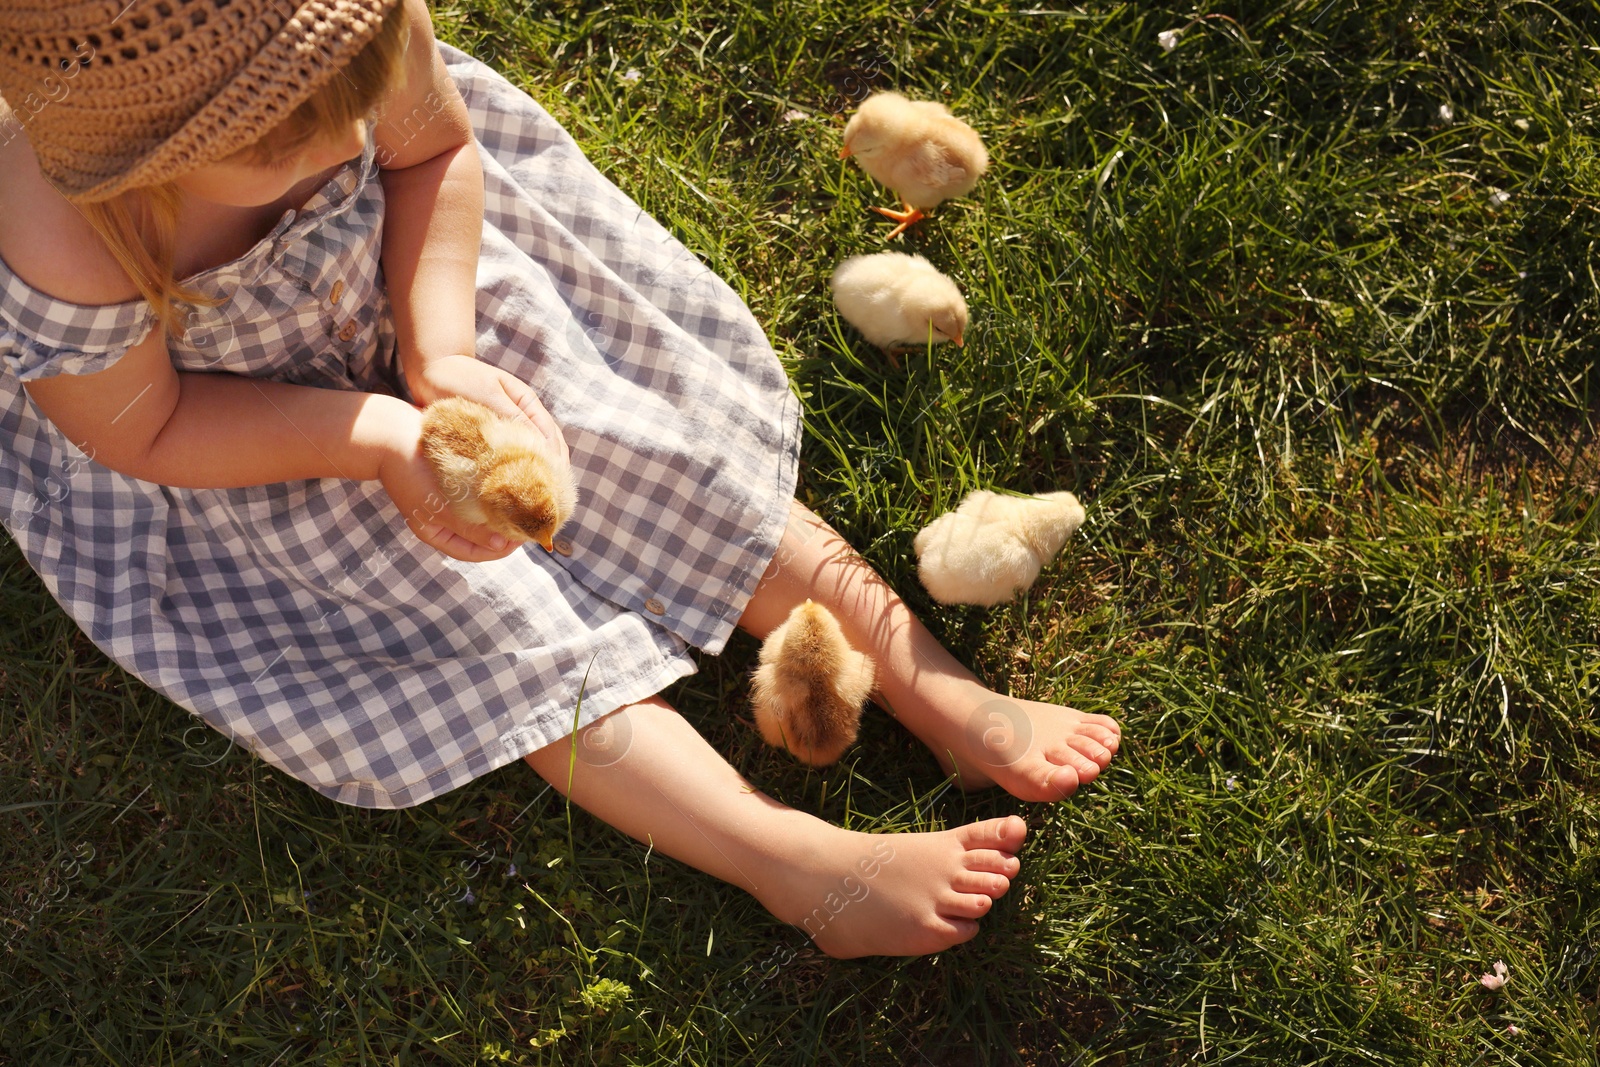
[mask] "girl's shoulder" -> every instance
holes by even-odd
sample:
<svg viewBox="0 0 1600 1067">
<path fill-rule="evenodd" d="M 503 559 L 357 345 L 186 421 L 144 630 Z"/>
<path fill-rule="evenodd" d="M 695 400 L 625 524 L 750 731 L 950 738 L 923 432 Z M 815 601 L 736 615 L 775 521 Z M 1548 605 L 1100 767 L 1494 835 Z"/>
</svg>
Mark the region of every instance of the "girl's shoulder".
<svg viewBox="0 0 1600 1067">
<path fill-rule="evenodd" d="M 139 292 L 86 219 L 41 176 L 35 155 L 25 136 L 14 136 L 0 148 L 0 275 L 8 271 L 36 292 L 68 303 L 93 306 L 123 303 L 139 299 Z"/>
</svg>

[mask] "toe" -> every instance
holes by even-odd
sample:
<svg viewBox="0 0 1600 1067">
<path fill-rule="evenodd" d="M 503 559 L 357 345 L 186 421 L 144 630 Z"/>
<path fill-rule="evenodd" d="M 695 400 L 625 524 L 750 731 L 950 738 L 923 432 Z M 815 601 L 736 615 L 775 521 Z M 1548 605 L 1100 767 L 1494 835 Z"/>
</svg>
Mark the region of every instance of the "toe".
<svg viewBox="0 0 1600 1067">
<path fill-rule="evenodd" d="M 1087 723 L 1080 726 L 1078 736 L 1091 738 L 1112 753 L 1116 751 L 1120 742 L 1120 732 L 1113 729 L 1093 723 Z"/>
<path fill-rule="evenodd" d="M 970 824 L 960 829 L 962 843 L 968 850 L 977 849 L 996 850 L 1002 852 L 1014 852 L 1021 847 L 1027 833 L 1026 823 L 1017 815 Z"/>
<path fill-rule="evenodd" d="M 1087 784 L 1098 776 L 1102 769 L 1103 765 L 1091 759 L 1069 744 L 1062 744 L 1048 751 L 1047 756 L 1050 762 L 1075 771 L 1077 776 L 1077 785 Z"/>
<path fill-rule="evenodd" d="M 1055 768 L 1044 782 L 1044 791 L 1048 795 L 1039 799 L 1063 799 L 1075 793 L 1081 784 L 1080 776 L 1072 765 L 1062 765 Z"/>
<path fill-rule="evenodd" d="M 1109 731 L 1116 736 L 1120 736 L 1120 725 L 1117 720 L 1109 716 L 1097 714 L 1086 714 L 1083 719 L 1084 723 L 1093 725 Z"/>
<path fill-rule="evenodd" d="M 947 946 L 963 943 L 971 940 L 976 937 L 979 931 L 979 924 L 973 918 L 953 917 L 944 920 L 952 930 L 945 942 Z"/>
<path fill-rule="evenodd" d="M 942 915 L 955 922 L 962 919 L 975 920 L 987 915 L 993 906 L 993 899 L 988 895 L 981 893 L 958 893 L 951 893 L 945 900 L 940 910 Z"/>
<path fill-rule="evenodd" d="M 1013 815 L 1000 819 L 999 850 L 1014 852 L 1020 848 L 1028 833 L 1027 823 L 1020 817 Z"/>
<path fill-rule="evenodd" d="M 991 898 L 998 898 L 1008 892 L 1010 887 L 1010 879 L 1000 874 L 976 871 L 963 871 L 952 880 L 952 887 L 958 894 L 981 894 Z"/>
<path fill-rule="evenodd" d="M 916 951 L 908 954 L 926 954 L 940 951 L 953 945 L 968 941 L 977 935 L 979 928 L 976 919 L 987 913 L 974 913 L 970 905 L 965 910 L 954 906 L 957 894 L 951 894 L 948 899 L 941 901 L 937 911 L 928 913 L 919 924 L 918 934 L 914 940 Z"/>
<path fill-rule="evenodd" d="M 969 849 L 964 855 L 963 859 L 966 870 L 992 873 L 1009 877 L 1015 876 L 1020 869 L 1020 861 L 1014 856 L 1004 852 L 984 849 Z"/>
<path fill-rule="evenodd" d="M 1112 757 L 1112 752 L 1105 746 L 1093 738 L 1086 735 L 1077 735 L 1067 740 L 1068 745 L 1082 755 L 1092 761 L 1102 770 L 1108 765 Z"/>
</svg>

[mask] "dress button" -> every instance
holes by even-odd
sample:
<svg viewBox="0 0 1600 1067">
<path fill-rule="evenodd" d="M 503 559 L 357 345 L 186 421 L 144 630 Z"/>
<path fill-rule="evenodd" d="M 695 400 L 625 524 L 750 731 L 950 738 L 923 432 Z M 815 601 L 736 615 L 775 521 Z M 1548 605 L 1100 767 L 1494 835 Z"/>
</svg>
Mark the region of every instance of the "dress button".
<svg viewBox="0 0 1600 1067">
<path fill-rule="evenodd" d="M 358 329 L 358 325 L 355 320 L 350 320 L 339 330 L 337 335 L 340 341 L 347 342 L 353 338 Z"/>
<path fill-rule="evenodd" d="M 564 538 L 554 540 L 553 545 L 556 552 L 564 556 L 571 556 L 573 548 L 571 541 Z"/>
<path fill-rule="evenodd" d="M 344 282 L 341 280 L 336 281 L 332 287 L 329 296 L 329 301 L 330 305 L 337 304 L 343 296 L 345 288 Z"/>
<path fill-rule="evenodd" d="M 664 615 L 666 609 L 662 602 L 653 597 L 645 601 L 644 605 L 646 610 L 657 616 Z"/>
</svg>

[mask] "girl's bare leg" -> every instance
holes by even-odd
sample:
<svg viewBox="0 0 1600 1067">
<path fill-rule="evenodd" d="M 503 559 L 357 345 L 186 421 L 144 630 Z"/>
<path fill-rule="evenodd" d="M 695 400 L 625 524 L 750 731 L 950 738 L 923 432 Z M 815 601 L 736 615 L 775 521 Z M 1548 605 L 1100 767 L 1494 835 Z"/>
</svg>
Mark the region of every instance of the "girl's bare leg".
<svg viewBox="0 0 1600 1067">
<path fill-rule="evenodd" d="M 987 689 L 941 645 L 880 576 L 838 534 L 797 501 L 780 547 L 738 624 L 760 639 L 781 623 L 795 606 L 809 598 L 831 609 L 854 646 L 876 659 L 880 684 L 875 698 L 932 750 L 947 773 L 955 772 L 966 789 L 998 785 L 1024 801 L 1061 800 L 1104 770 L 1118 746 L 1121 731 L 1114 719 L 1060 706 L 1005 697 Z"/>
<path fill-rule="evenodd" d="M 943 832 L 874 835 L 848 831 L 782 805 L 754 789 L 659 696 L 621 709 L 578 731 L 574 739 L 555 743 L 525 758 L 553 786 L 600 819 L 656 849 L 753 893 L 777 918 L 801 927 L 825 953 L 843 958 L 867 955 L 921 955 L 970 939 L 995 899 L 1006 892 L 1019 865 L 1014 855 L 1026 833 L 1025 823 L 1015 816 L 976 823 Z"/>
</svg>

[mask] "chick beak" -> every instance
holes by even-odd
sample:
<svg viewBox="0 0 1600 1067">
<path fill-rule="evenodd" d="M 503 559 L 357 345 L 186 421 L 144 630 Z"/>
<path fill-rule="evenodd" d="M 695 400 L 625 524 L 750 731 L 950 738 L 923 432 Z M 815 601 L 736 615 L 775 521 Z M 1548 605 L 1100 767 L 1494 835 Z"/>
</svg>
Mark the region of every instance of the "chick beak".
<svg viewBox="0 0 1600 1067">
<path fill-rule="evenodd" d="M 844 159 L 849 157 L 854 153 L 851 147 L 847 142 L 841 149 L 839 155 L 839 159 Z"/>
<path fill-rule="evenodd" d="M 547 534 L 542 537 L 538 538 L 537 542 L 545 549 L 547 553 L 553 552 L 553 535 Z"/>
<path fill-rule="evenodd" d="M 962 334 L 958 332 L 954 334 L 952 339 L 958 348 L 963 347 L 964 343 Z"/>
</svg>

